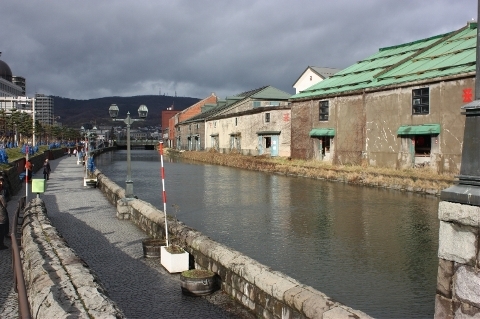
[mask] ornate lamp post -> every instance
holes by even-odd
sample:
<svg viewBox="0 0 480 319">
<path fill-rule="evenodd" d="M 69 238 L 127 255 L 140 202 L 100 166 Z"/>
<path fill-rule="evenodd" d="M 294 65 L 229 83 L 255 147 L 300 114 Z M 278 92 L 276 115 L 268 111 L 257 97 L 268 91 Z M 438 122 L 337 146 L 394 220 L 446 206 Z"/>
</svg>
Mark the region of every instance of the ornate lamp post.
<svg viewBox="0 0 480 319">
<path fill-rule="evenodd" d="M 109 113 L 111 118 L 115 121 L 123 121 L 127 126 L 127 177 L 126 182 L 125 195 L 126 199 L 130 199 L 134 198 L 133 191 L 133 182 L 131 178 L 131 156 L 130 151 L 131 147 L 130 142 L 130 125 L 137 121 L 142 121 L 146 118 L 148 113 L 148 109 L 145 105 L 141 105 L 138 109 L 139 119 L 132 119 L 129 112 L 127 112 L 127 118 L 123 119 L 117 119 L 118 114 L 120 110 L 116 104 L 112 104 L 109 108 Z"/>
</svg>

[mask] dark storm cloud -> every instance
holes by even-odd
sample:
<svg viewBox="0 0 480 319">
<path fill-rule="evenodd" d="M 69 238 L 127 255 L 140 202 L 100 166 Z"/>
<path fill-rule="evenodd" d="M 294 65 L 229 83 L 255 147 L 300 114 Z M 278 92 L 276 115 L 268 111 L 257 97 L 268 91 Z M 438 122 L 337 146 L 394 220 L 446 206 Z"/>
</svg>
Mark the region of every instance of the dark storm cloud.
<svg viewBox="0 0 480 319">
<path fill-rule="evenodd" d="M 72 1 L 53 0 L 31 1 L 3 0 L 0 6 L 0 43 L 1 59 L 9 64 L 14 74 L 27 78 L 27 93 L 32 96 L 36 92 L 82 99 L 114 95 L 164 94 L 203 98 L 213 92 L 222 97 L 266 85 L 271 85 L 291 93 L 293 83 L 308 65 L 344 68 L 374 53 L 381 47 L 399 44 L 459 29 L 477 15 L 477 0 L 342 0 L 332 1 L 282 0 L 232 1 L 212 0 L 204 1 L 94 0 Z"/>
</svg>

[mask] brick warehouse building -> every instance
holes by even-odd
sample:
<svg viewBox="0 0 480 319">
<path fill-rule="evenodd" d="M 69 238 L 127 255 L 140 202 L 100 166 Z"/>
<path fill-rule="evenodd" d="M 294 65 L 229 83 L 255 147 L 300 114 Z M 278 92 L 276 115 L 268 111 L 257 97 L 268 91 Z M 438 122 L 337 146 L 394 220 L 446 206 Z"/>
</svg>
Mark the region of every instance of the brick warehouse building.
<svg viewBox="0 0 480 319">
<path fill-rule="evenodd" d="M 439 171 L 458 171 L 461 161 L 463 133 L 465 117 L 460 113 L 460 107 L 472 100 L 476 67 L 476 22 L 472 22 L 456 31 L 400 45 L 383 48 L 371 56 L 337 73 L 331 77 L 291 97 L 292 128 L 291 157 L 299 159 L 315 159 L 333 162 L 337 164 L 367 164 L 373 166 L 400 168 L 428 165 L 434 167 Z"/>
</svg>

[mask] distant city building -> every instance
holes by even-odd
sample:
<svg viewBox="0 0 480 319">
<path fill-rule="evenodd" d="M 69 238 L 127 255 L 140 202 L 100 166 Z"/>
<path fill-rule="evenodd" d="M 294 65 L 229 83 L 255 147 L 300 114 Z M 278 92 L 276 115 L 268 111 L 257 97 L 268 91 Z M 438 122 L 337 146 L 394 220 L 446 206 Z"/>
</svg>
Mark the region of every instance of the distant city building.
<svg viewBox="0 0 480 319">
<path fill-rule="evenodd" d="M 12 83 L 22 88 L 22 94 L 20 95 L 25 96 L 26 94 L 26 80 L 24 77 L 18 76 L 12 76 Z"/>
<path fill-rule="evenodd" d="M 53 97 L 47 96 L 43 94 L 35 94 L 35 102 L 36 120 L 43 124 L 52 125 L 54 124 L 54 101 Z"/>
<path fill-rule="evenodd" d="M 10 97 L 25 96 L 25 78 L 20 77 L 16 76 L 12 76 L 12 72 L 8 64 L 1 60 L 0 61 L 0 97 Z M 0 54 L 1 57 L 1 51 Z"/>
</svg>

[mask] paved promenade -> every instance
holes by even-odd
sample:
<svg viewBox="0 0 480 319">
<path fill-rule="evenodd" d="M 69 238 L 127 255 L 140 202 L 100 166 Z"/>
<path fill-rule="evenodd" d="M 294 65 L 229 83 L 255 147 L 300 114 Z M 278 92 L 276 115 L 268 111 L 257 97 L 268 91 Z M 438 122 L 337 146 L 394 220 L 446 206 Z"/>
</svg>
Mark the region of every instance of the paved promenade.
<svg viewBox="0 0 480 319">
<path fill-rule="evenodd" d="M 83 187 L 83 165 L 78 165 L 74 156 L 51 161 L 52 173 L 45 194 L 39 195 L 46 203 L 48 215 L 54 225 L 70 246 L 89 266 L 97 275 L 107 291 L 109 296 L 122 310 L 128 318 L 256 318 L 220 291 L 206 297 L 190 297 L 181 294 L 179 274 L 169 274 L 160 264 L 159 259 L 143 258 L 142 241 L 146 236 L 143 232 L 129 221 L 117 219 L 115 209 L 98 189 Z M 16 297 L 12 289 L 10 250 L 0 251 L 0 280 L 1 284 L 0 295 L 0 318 L 17 318 Z M 9 202 L 8 209 L 11 216 L 17 206 L 18 198 L 25 195 L 25 187 Z M 10 240 L 5 243 L 10 247 Z M 30 199 L 35 195 L 28 194 Z"/>
</svg>

